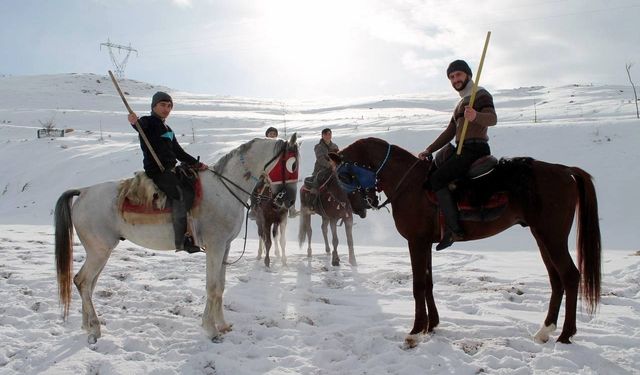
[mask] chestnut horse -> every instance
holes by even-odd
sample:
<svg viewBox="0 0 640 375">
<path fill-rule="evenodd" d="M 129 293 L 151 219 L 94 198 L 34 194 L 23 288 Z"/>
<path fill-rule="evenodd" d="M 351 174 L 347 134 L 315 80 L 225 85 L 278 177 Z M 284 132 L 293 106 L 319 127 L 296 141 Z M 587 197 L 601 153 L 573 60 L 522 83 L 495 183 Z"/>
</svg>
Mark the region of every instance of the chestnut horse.
<svg viewBox="0 0 640 375">
<path fill-rule="evenodd" d="M 501 159 L 494 172 L 509 198 L 506 208 L 495 220 L 481 222 L 461 221 L 465 234 L 465 241 L 493 236 L 516 224 L 529 227 L 536 241 L 548 273 L 552 290 L 547 315 L 541 327 L 534 337 L 536 342 L 548 342 L 550 334 L 556 329 L 562 298 L 566 295 L 564 325 L 557 342 L 568 343 L 576 331 L 576 313 L 579 289 L 591 315 L 599 304 L 600 295 L 601 245 L 596 194 L 591 176 L 580 168 L 548 163 L 529 158 Z M 432 332 L 439 323 L 439 317 L 433 294 L 432 261 L 431 244 L 440 240 L 438 207 L 431 201 L 423 187 L 431 165 L 429 160 L 421 161 L 407 151 L 378 138 L 366 138 L 355 142 L 338 153 L 329 155 L 339 165 L 338 172 L 343 186 L 350 190 L 371 189 L 375 187 L 384 192 L 391 204 L 396 229 L 408 242 L 413 278 L 413 294 L 415 302 L 415 318 L 413 327 L 404 341 L 408 347 L 415 347 L 424 333 Z M 577 269 L 568 250 L 568 238 L 577 209 Z M 358 176 L 369 176 L 367 184 L 362 182 Z M 350 195 L 351 200 L 363 195 Z"/>
</svg>

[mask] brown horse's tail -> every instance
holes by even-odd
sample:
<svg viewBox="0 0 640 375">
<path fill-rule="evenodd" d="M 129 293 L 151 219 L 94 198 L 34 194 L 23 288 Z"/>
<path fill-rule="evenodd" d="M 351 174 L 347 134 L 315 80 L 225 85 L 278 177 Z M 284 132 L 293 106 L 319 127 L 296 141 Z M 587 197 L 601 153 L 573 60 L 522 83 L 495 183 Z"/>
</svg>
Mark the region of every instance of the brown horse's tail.
<svg viewBox="0 0 640 375">
<path fill-rule="evenodd" d="M 299 247 L 302 247 L 303 243 L 304 243 L 311 226 L 310 227 L 311 214 L 309 214 L 307 209 L 301 206 L 300 215 L 299 230 L 298 237 Z"/>
<path fill-rule="evenodd" d="M 592 176 L 580 168 L 572 167 L 572 174 L 577 183 L 579 194 L 577 228 L 577 248 L 578 254 L 577 258 L 579 270 L 581 275 L 582 296 L 587 301 L 588 313 L 593 314 L 600 300 L 601 268 L 601 237 L 600 232 L 596 192 L 592 180 Z"/>
<path fill-rule="evenodd" d="M 80 190 L 68 190 L 61 195 L 56 204 L 54 216 L 55 236 L 55 252 L 59 299 L 63 306 L 63 319 L 66 320 L 69 310 L 72 292 L 71 284 L 72 280 L 73 256 L 73 226 L 71 216 L 71 201 L 74 196 L 80 195 Z"/>
</svg>

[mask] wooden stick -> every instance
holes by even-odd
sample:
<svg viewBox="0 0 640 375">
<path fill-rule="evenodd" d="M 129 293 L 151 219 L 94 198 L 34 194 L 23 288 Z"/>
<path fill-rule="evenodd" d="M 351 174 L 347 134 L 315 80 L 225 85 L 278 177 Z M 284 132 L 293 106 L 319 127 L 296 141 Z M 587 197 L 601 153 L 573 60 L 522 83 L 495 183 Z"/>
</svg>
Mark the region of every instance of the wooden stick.
<svg viewBox="0 0 640 375">
<path fill-rule="evenodd" d="M 164 172 L 165 169 L 158 157 L 141 127 L 139 121 L 136 121 L 135 127 L 152 155 L 152 156 L 162 172 Z M 108 72 L 114 85 L 124 104 L 129 114 L 134 114 L 133 110 L 132 110 L 124 96 L 123 92 L 122 92 L 116 79 L 111 70 L 108 71 Z"/>
<path fill-rule="evenodd" d="M 490 38 L 491 32 L 489 30 L 487 34 L 482 54 L 478 68 L 471 95 L 469 103 L 469 107 L 472 108 L 475 101 L 475 97 L 477 92 L 478 82 L 479 84 L 481 74 L 488 45 Z M 461 154 L 466 133 L 468 125 L 468 120 L 465 118 L 461 135 L 458 145 L 457 150 L 457 155 Z"/>
</svg>

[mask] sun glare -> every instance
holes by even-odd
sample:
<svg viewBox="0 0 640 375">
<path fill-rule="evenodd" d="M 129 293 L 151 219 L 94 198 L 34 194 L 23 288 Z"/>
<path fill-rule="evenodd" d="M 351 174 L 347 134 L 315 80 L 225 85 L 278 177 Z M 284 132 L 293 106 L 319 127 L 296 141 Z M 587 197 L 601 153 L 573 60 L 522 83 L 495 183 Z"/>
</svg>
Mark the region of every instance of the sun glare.
<svg viewBox="0 0 640 375">
<path fill-rule="evenodd" d="M 350 70 L 350 63 L 354 45 L 353 40 L 358 27 L 353 6 L 339 1 L 330 0 L 320 1 L 278 0 L 261 2 L 260 17 L 257 27 L 260 48 L 264 49 L 264 54 L 295 80 L 309 84 L 319 83 L 323 80 L 336 79 Z"/>
</svg>

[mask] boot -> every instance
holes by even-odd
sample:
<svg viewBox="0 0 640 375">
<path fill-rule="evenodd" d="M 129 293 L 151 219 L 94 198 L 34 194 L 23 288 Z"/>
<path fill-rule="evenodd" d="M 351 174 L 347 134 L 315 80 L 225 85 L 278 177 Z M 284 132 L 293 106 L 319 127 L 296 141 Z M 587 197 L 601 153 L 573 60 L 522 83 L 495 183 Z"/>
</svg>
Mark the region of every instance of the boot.
<svg viewBox="0 0 640 375">
<path fill-rule="evenodd" d="M 458 211 L 457 206 L 449 190 L 445 187 L 436 192 L 439 204 L 445 218 L 446 228 L 442 241 L 436 246 L 436 250 L 439 251 L 451 246 L 456 241 L 461 241 L 464 237 L 464 232 L 460 226 L 458 219 Z"/>
<path fill-rule="evenodd" d="M 176 251 L 185 251 L 191 254 L 193 253 L 202 252 L 202 248 L 195 246 L 191 237 L 186 235 L 187 223 L 187 214 L 185 202 L 181 194 L 181 199 L 177 200 L 172 200 L 172 218 Z"/>
</svg>

